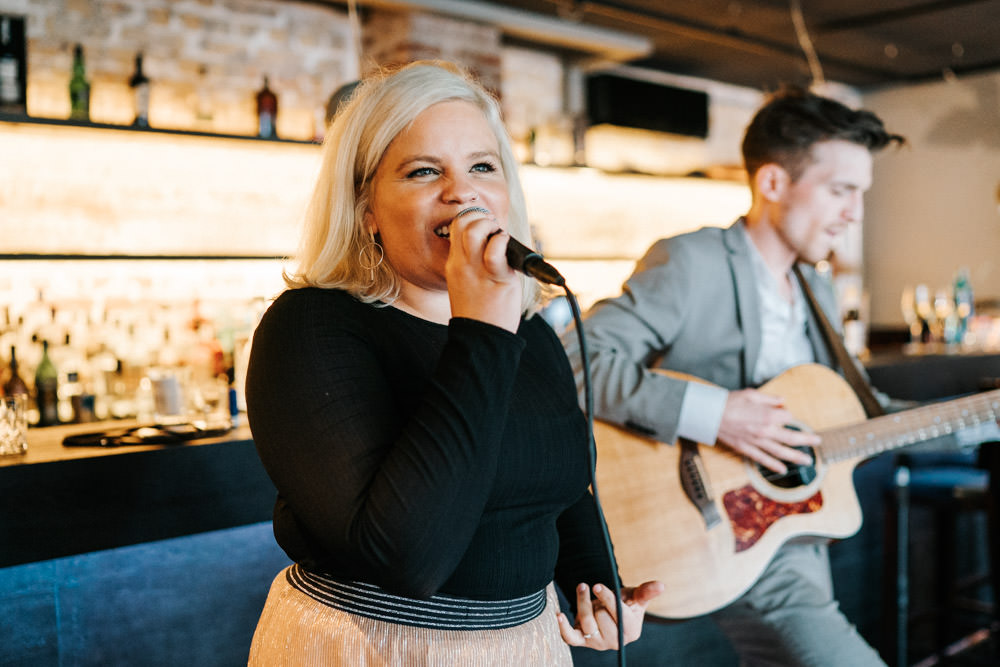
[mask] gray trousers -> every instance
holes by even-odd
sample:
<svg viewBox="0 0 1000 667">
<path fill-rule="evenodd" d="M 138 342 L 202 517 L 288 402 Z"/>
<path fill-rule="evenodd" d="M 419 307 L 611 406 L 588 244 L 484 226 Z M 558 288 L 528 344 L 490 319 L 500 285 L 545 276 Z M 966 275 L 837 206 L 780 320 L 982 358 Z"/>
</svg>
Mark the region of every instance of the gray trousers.
<svg viewBox="0 0 1000 667">
<path fill-rule="evenodd" d="M 886 667 L 880 657 L 865 641 L 843 615 L 834 597 L 826 543 L 791 542 L 782 546 L 759 580 L 740 599 L 710 616 L 732 642 L 740 656 L 742 667 Z"/>
</svg>

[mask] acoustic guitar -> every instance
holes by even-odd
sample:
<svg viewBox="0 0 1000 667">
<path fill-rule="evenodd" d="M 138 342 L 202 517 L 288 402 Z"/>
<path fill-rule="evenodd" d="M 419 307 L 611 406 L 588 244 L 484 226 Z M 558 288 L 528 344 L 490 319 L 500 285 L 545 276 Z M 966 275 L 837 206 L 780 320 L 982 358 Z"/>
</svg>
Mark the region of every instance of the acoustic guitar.
<svg viewBox="0 0 1000 667">
<path fill-rule="evenodd" d="M 788 473 L 781 476 L 723 447 L 707 446 L 682 439 L 670 445 L 637 435 L 605 422 L 594 422 L 597 447 L 597 484 L 623 580 L 635 582 L 658 580 L 665 582 L 665 592 L 650 603 L 647 613 L 666 618 L 686 618 L 712 612 L 735 600 L 753 584 L 782 544 L 797 536 L 850 537 L 861 527 L 862 515 L 852 478 L 853 470 L 864 459 L 997 419 L 1000 414 L 1000 389 L 866 420 L 857 396 L 843 378 L 825 366 L 808 364 L 791 368 L 759 388 L 769 394 L 783 396 L 786 408 L 802 423 L 797 425 L 821 434 L 821 445 L 808 449 L 815 463 L 805 466 L 788 464 Z"/>
</svg>

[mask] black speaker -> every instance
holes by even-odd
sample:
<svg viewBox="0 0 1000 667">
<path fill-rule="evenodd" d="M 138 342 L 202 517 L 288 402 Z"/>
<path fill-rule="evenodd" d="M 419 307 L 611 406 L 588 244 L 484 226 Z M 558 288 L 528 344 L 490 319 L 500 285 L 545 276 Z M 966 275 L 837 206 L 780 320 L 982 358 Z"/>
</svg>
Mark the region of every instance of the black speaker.
<svg viewBox="0 0 1000 667">
<path fill-rule="evenodd" d="M 25 18 L 21 16 L 0 15 L 0 112 L 26 114 L 26 102 L 27 58 L 25 30 Z"/>
<path fill-rule="evenodd" d="M 652 130 L 702 138 L 706 137 L 708 132 L 708 93 L 663 85 L 609 74 L 589 74 L 586 80 L 587 111 L 589 124 L 594 125 L 605 123 L 620 126 Z"/>
</svg>

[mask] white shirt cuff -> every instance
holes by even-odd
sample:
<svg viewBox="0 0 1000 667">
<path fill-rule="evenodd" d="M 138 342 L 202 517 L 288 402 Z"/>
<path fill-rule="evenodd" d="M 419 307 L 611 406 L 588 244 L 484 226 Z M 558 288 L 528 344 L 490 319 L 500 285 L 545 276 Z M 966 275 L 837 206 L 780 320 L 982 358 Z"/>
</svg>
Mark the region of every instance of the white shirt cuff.
<svg viewBox="0 0 1000 667">
<path fill-rule="evenodd" d="M 682 402 L 677 428 L 677 435 L 702 444 L 715 445 L 729 392 L 725 388 L 698 382 L 690 382 L 687 387 Z"/>
</svg>

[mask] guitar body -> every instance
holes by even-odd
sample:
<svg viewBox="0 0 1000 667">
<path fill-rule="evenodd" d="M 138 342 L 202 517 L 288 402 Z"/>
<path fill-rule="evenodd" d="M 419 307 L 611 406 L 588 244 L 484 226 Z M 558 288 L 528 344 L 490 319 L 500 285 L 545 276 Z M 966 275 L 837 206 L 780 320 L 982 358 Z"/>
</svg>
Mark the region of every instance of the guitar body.
<svg viewBox="0 0 1000 667">
<path fill-rule="evenodd" d="M 648 613 L 667 618 L 686 618 L 712 612 L 735 600 L 754 583 L 782 544 L 795 536 L 813 535 L 840 538 L 852 535 L 861 527 L 862 515 L 851 476 L 862 456 L 827 464 L 820 452 L 812 469 L 815 479 L 769 481 L 759 466 L 725 448 L 689 443 L 667 444 L 632 434 L 608 423 L 595 422 L 598 489 L 623 580 L 632 583 L 654 580 L 665 582 L 665 592 L 650 603 Z M 808 429 L 816 431 L 865 421 L 865 413 L 850 386 L 838 374 L 823 366 L 813 364 L 794 367 L 761 387 L 762 391 L 784 397 L 786 407 Z"/>
</svg>

